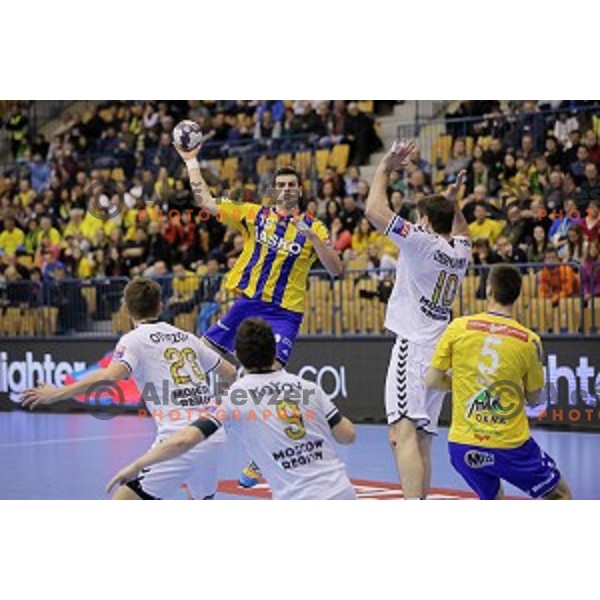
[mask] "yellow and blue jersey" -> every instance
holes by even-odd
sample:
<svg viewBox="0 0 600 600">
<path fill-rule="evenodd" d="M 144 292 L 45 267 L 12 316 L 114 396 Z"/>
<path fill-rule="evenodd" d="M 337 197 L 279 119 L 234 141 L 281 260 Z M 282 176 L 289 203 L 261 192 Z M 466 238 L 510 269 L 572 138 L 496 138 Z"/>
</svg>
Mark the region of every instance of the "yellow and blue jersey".
<svg viewBox="0 0 600 600">
<path fill-rule="evenodd" d="M 482 313 L 453 320 L 438 342 L 431 364 L 433 368 L 452 371 L 452 422 L 448 438 L 450 442 L 493 448 L 516 448 L 529 439 L 530 431 L 525 409 L 525 392 L 532 392 L 544 388 L 544 376 L 542 364 L 542 348 L 539 336 L 513 319 L 493 313 Z"/>
<path fill-rule="evenodd" d="M 224 200 L 219 204 L 217 217 L 221 222 L 234 228 L 242 234 L 244 242 L 244 249 L 227 277 L 227 289 L 244 295 L 250 298 L 272 303 L 290 311 L 302 313 L 304 309 L 304 301 L 308 274 L 317 257 L 313 244 L 293 223 L 293 215 L 285 215 L 274 207 L 262 206 L 249 203 L 236 203 L 229 200 Z M 329 238 L 328 231 L 322 222 L 307 215 L 300 217 L 320 239 L 326 242 Z"/>
</svg>

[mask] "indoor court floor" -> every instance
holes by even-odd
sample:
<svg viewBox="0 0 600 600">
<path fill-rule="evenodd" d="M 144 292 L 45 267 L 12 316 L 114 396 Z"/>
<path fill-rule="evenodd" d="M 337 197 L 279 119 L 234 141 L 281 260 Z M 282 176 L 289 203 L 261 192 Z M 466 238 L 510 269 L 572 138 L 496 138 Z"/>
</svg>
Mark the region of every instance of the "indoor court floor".
<svg viewBox="0 0 600 600">
<path fill-rule="evenodd" d="M 87 414 L 33 414 L 21 411 L 0 412 L 0 499 L 105 499 L 104 486 L 113 474 L 148 448 L 154 438 L 154 427 L 151 420 L 128 415 L 102 421 Z M 381 425 L 359 425 L 357 429 L 357 443 L 348 447 L 339 446 L 339 450 L 361 499 L 392 499 L 401 497 L 395 466 L 387 442 L 386 426 Z M 534 429 L 533 434 L 538 443 L 555 459 L 577 499 L 600 499 L 600 474 L 596 462 L 600 453 L 600 435 L 592 433 L 569 432 Z M 433 444 L 434 475 L 431 497 L 449 499 L 469 497 L 467 487 L 449 464 L 446 449 L 447 430 L 443 428 Z M 268 488 L 264 483 L 251 491 L 240 490 L 235 483 L 241 469 L 247 461 L 234 438 L 225 447 L 217 499 L 246 499 L 268 496 Z M 507 495 L 524 496 L 519 490 L 506 486 Z M 187 499 L 183 489 L 178 497 Z"/>
</svg>

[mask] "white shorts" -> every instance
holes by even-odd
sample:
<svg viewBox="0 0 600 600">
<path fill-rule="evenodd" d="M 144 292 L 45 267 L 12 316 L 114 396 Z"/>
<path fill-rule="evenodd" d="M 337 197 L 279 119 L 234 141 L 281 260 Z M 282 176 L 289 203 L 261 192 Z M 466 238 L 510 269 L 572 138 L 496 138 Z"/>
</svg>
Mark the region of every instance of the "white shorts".
<svg viewBox="0 0 600 600">
<path fill-rule="evenodd" d="M 406 417 L 414 422 L 416 427 L 432 434 L 437 434 L 437 427 L 445 392 L 437 390 L 427 389 L 425 385 L 425 376 L 435 349 L 435 346 L 423 346 L 402 338 L 398 337 L 393 347 L 387 374 L 385 388 L 385 404 L 388 424 L 392 424 Z"/>
<path fill-rule="evenodd" d="M 144 499 L 166 499 L 185 498 L 184 493 L 181 489 L 182 484 L 187 484 L 195 499 L 203 499 L 213 496 L 217 490 L 219 471 L 219 464 L 227 437 L 223 427 L 211 436 L 184 454 L 176 458 L 153 465 L 142 471 L 138 479 L 126 485 Z M 153 447 L 167 437 L 169 433 L 156 438 Z"/>
</svg>

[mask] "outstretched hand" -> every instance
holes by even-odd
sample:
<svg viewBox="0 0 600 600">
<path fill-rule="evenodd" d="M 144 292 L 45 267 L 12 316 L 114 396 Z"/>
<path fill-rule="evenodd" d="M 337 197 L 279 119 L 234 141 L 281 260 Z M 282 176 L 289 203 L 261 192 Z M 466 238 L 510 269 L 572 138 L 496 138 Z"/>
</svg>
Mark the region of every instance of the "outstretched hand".
<svg viewBox="0 0 600 600">
<path fill-rule="evenodd" d="M 178 146 L 173 141 L 173 146 L 184 161 L 193 159 L 197 157 L 203 144 L 205 140 L 204 140 L 195 148 L 191 150 L 187 151 L 184 150 Z"/>
<path fill-rule="evenodd" d="M 22 406 L 25 408 L 29 408 L 32 410 L 41 406 L 51 404 L 57 400 L 56 396 L 58 392 L 58 389 L 50 385 L 46 384 L 38 387 L 25 390 L 22 395 Z"/>
<path fill-rule="evenodd" d="M 397 139 L 392 145 L 391 150 L 383 157 L 381 165 L 382 163 L 388 171 L 400 170 L 404 168 L 409 164 L 411 155 L 416 148 L 416 144 L 413 140 L 403 139 Z"/>
<path fill-rule="evenodd" d="M 446 197 L 452 200 L 456 198 L 462 187 L 466 183 L 467 177 L 467 170 L 461 170 L 458 174 L 454 183 L 450 185 L 447 189 L 445 193 Z"/>
<path fill-rule="evenodd" d="M 120 470 L 109 482 L 106 487 L 106 493 L 110 494 L 113 489 L 118 486 L 123 485 L 137 478 L 140 470 L 133 462 L 132 464 Z"/>
</svg>

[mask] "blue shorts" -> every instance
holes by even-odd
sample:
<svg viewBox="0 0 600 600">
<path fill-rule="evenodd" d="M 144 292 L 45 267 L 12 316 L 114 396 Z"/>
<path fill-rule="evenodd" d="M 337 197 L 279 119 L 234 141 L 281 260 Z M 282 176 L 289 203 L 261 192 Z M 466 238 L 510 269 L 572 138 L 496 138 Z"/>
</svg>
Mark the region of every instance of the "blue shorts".
<svg viewBox="0 0 600 600">
<path fill-rule="evenodd" d="M 531 438 L 519 447 L 502 449 L 468 445 L 451 442 L 448 443 L 451 463 L 477 495 L 484 500 L 495 499 L 500 489 L 501 480 L 507 481 L 534 498 L 543 497 L 553 490 L 561 479 L 560 473 L 553 459 L 543 451 L 534 440 Z"/>
<path fill-rule="evenodd" d="M 236 300 L 227 314 L 205 332 L 204 337 L 223 352 L 234 352 L 234 345 L 237 328 L 243 320 L 249 317 L 260 317 L 270 324 L 275 335 L 276 343 L 276 357 L 283 365 L 287 364 L 294 343 L 301 325 L 303 314 L 285 309 L 274 304 L 255 299 L 251 299 L 246 296 L 242 296 Z"/>
</svg>

